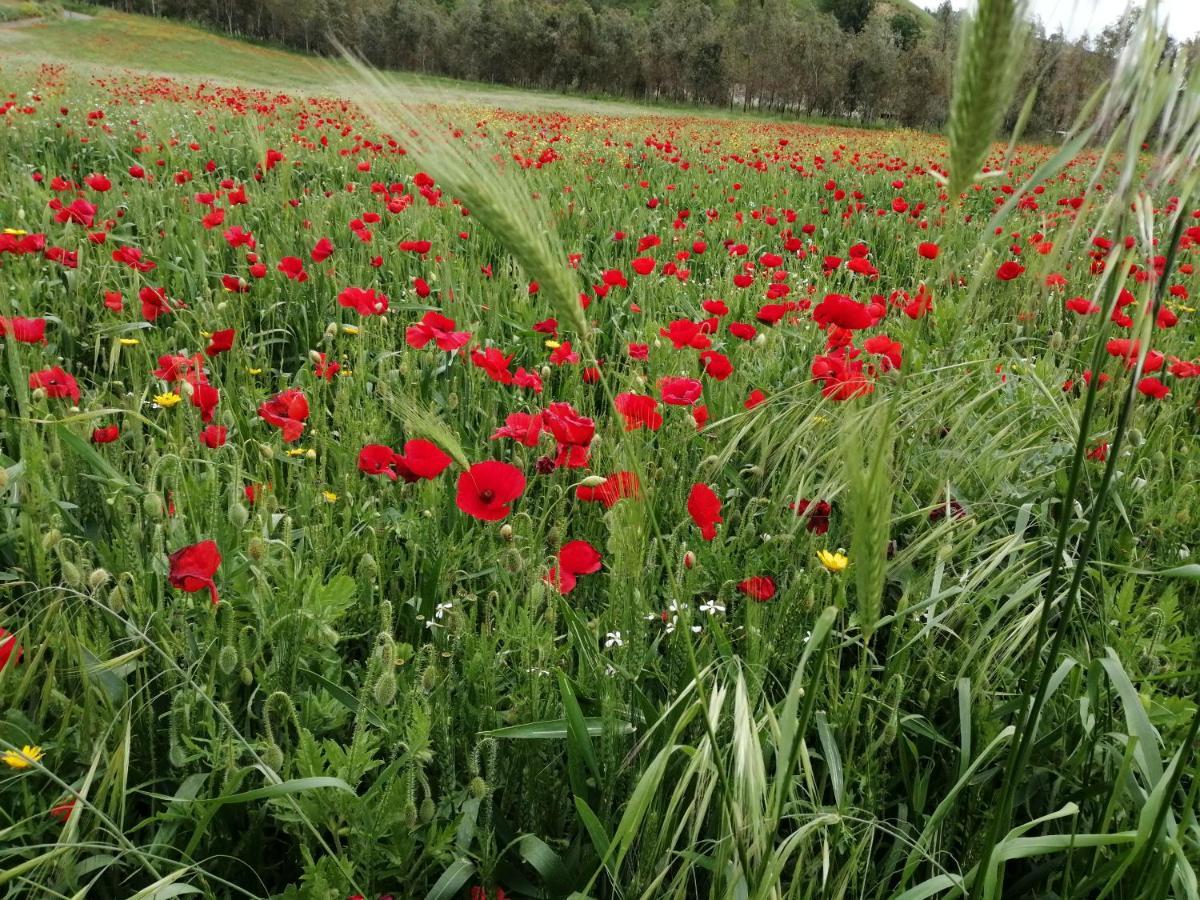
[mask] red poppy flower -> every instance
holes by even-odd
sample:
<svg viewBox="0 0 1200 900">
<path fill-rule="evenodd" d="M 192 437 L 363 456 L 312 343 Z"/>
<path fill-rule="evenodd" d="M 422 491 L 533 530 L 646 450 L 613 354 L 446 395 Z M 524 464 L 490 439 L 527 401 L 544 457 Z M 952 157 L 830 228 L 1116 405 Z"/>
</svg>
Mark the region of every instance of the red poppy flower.
<svg viewBox="0 0 1200 900">
<path fill-rule="evenodd" d="M 115 424 L 94 428 L 91 437 L 91 442 L 97 444 L 106 444 L 117 440 L 119 436 L 119 427 Z"/>
<path fill-rule="evenodd" d="M 832 511 L 831 505 L 828 501 L 822 500 L 813 501 L 808 499 L 802 499 L 794 504 L 789 504 L 790 508 L 794 510 L 797 516 L 805 519 L 805 526 L 808 531 L 814 534 L 822 535 L 828 532 L 830 523 L 829 519 Z"/>
<path fill-rule="evenodd" d="M 505 356 L 498 348 L 490 347 L 485 349 L 477 348 L 471 352 L 472 363 L 477 367 L 483 369 L 492 380 L 502 384 L 511 384 L 513 380 L 512 373 L 508 370 L 514 355 Z"/>
<path fill-rule="evenodd" d="M 229 351 L 232 347 L 236 332 L 235 329 L 226 329 L 214 332 L 211 336 L 209 344 L 205 351 L 206 356 L 212 357 L 224 352 Z"/>
<path fill-rule="evenodd" d="M 670 405 L 689 406 L 696 402 L 700 397 L 703 387 L 699 381 L 690 378 L 669 376 L 660 379 L 658 386 L 662 401 Z"/>
<path fill-rule="evenodd" d="M 848 330 L 859 330 L 873 326 L 878 320 L 868 305 L 856 302 L 849 296 L 830 294 L 813 310 L 812 317 L 822 328 L 832 325 Z"/>
<path fill-rule="evenodd" d="M 1100 312 L 1101 307 L 1083 297 L 1074 297 L 1065 301 L 1065 308 L 1079 315 L 1091 315 Z"/>
<path fill-rule="evenodd" d="M 724 381 L 733 373 L 734 368 L 728 357 L 718 351 L 708 350 L 700 353 L 699 358 L 703 368 L 704 374 L 718 381 Z"/>
<path fill-rule="evenodd" d="M 74 809 L 76 803 L 75 799 L 69 799 L 54 805 L 50 808 L 49 813 L 55 819 L 62 823 L 66 823 Z"/>
<path fill-rule="evenodd" d="M 1014 261 L 1009 260 L 1000 265 L 996 273 L 996 279 L 1003 281 L 1009 281 L 1015 279 L 1025 271 L 1025 267 Z"/>
<path fill-rule="evenodd" d="M 148 322 L 153 322 L 161 315 L 174 312 L 166 296 L 165 289 L 146 286 L 140 289 L 138 296 L 141 306 L 142 317 Z"/>
<path fill-rule="evenodd" d="M 552 403 L 543 413 L 544 426 L 554 437 L 558 444 L 572 446 L 587 446 L 592 440 L 595 433 L 595 423 L 593 419 L 581 415 L 567 402 Z"/>
<path fill-rule="evenodd" d="M 204 445 L 210 449 L 216 449 L 222 446 L 226 443 L 228 430 L 227 427 L 219 425 L 209 425 L 200 432 L 199 439 Z"/>
<path fill-rule="evenodd" d="M 660 336 L 670 339 L 675 349 L 691 348 L 700 350 L 704 350 L 711 346 L 711 341 L 702 328 L 700 324 L 686 319 L 678 319 L 671 322 L 668 328 L 659 330 Z"/>
<path fill-rule="evenodd" d="M 40 317 L 34 318 L 29 318 L 18 316 L 10 318 L 0 316 L 0 337 L 11 337 L 19 343 L 26 343 L 31 344 L 47 342 L 45 335 L 46 320 Z"/>
<path fill-rule="evenodd" d="M 343 290 L 338 296 L 338 301 L 341 306 L 355 309 L 361 315 L 365 316 L 386 314 L 388 308 L 388 297 L 371 289 L 366 289 L 352 286 Z"/>
<path fill-rule="evenodd" d="M 1156 377 L 1148 376 L 1141 379 L 1138 383 L 1137 388 L 1140 393 L 1146 396 L 1160 400 L 1166 397 L 1170 392 L 1170 388 Z"/>
<path fill-rule="evenodd" d="M 260 417 L 269 424 L 281 429 L 283 441 L 288 444 L 301 437 L 309 411 L 308 400 L 300 389 L 292 388 L 279 393 L 259 406 L 258 412 Z"/>
<path fill-rule="evenodd" d="M 123 312 L 123 298 L 121 293 L 117 291 L 106 291 L 104 297 L 104 305 L 113 312 Z"/>
<path fill-rule="evenodd" d="M 635 473 L 627 471 L 621 471 L 607 477 L 602 485 L 592 487 L 581 485 L 576 488 L 576 498 L 582 502 L 602 502 L 606 509 L 610 508 L 623 498 L 637 498 L 640 494 L 640 481 Z"/>
<path fill-rule="evenodd" d="M 218 603 L 219 597 L 213 579 L 222 559 L 215 541 L 206 540 L 199 543 L 179 549 L 169 556 L 169 583 L 174 587 L 189 593 L 207 589 L 214 604 Z"/>
<path fill-rule="evenodd" d="M 310 257 L 313 263 L 321 263 L 332 255 L 335 249 L 331 240 L 327 237 L 323 237 L 318 240 L 310 253 Z"/>
<path fill-rule="evenodd" d="M 192 385 L 190 400 L 192 406 L 200 410 L 203 423 L 210 423 L 220 399 L 218 390 L 208 383 L 196 381 Z"/>
<path fill-rule="evenodd" d="M 776 595 L 776 587 L 773 579 L 767 576 L 751 576 L 738 584 L 738 590 L 745 595 L 759 602 L 766 602 Z"/>
<path fill-rule="evenodd" d="M 563 545 L 558 554 L 558 565 L 551 568 L 546 578 L 546 582 L 557 587 L 561 594 L 569 594 L 577 585 L 577 576 L 596 573 L 601 568 L 602 562 L 600 553 L 585 540 L 575 540 Z"/>
<path fill-rule="evenodd" d="M 507 516 L 511 511 L 511 503 L 523 493 L 526 483 L 525 477 L 518 467 L 499 461 L 483 461 L 472 465 L 460 474 L 457 484 L 456 505 L 464 513 L 485 521 L 497 521 Z"/>
<path fill-rule="evenodd" d="M 753 409 L 766 401 L 766 394 L 760 389 L 753 389 L 744 403 L 744 408 L 748 409 Z"/>
<path fill-rule="evenodd" d="M 57 399 L 70 398 L 76 405 L 80 399 L 80 392 L 75 378 L 59 366 L 49 368 L 31 373 L 29 377 L 29 389 L 36 389 L 40 388 L 45 391 L 47 397 Z"/>
<path fill-rule="evenodd" d="M 533 414 L 520 412 L 507 415 L 505 424 L 492 433 L 490 439 L 510 438 L 527 447 L 535 447 L 538 443 L 544 424 L 542 413 Z"/>
<path fill-rule="evenodd" d="M 397 455 L 393 449 L 385 445 L 377 444 L 367 444 L 360 451 L 357 462 L 358 469 L 366 474 L 373 475 L 385 475 L 394 482 L 399 476 L 396 470 Z"/>
<path fill-rule="evenodd" d="M 451 457 L 430 441 L 414 439 L 406 442 L 403 453 L 396 453 L 394 459 L 396 471 L 406 482 L 411 483 L 421 479 L 430 480 L 434 479 L 452 463 Z"/>
<path fill-rule="evenodd" d="M 697 483 L 692 486 L 687 502 L 687 510 L 694 523 L 699 527 L 704 540 L 711 541 L 716 537 L 716 525 L 724 522 L 720 514 L 721 502 L 715 493 L 707 484 Z"/>
<path fill-rule="evenodd" d="M 662 415 L 658 411 L 659 402 L 650 396 L 627 392 L 619 394 L 615 399 L 615 407 L 625 420 L 625 431 L 632 431 L 644 427 L 655 432 L 661 427 L 663 420 Z"/>
<path fill-rule="evenodd" d="M 471 333 L 454 331 L 455 321 L 431 309 L 423 317 L 419 323 L 409 326 L 406 330 L 406 339 L 408 344 L 417 349 L 423 348 L 432 340 L 440 350 L 449 352 L 460 348 L 470 341 Z"/>
<path fill-rule="evenodd" d="M 17 642 L 16 636 L 3 628 L 0 628 L 0 669 L 6 668 L 10 663 L 16 665 L 21 661 L 23 654 L 23 649 Z"/>
<path fill-rule="evenodd" d="M 648 276 L 654 271 L 655 265 L 655 260 L 648 257 L 640 257 L 632 260 L 631 265 L 632 269 L 640 276 Z"/>
<path fill-rule="evenodd" d="M 277 266 L 278 271 L 282 272 L 289 279 L 302 283 L 308 280 L 308 274 L 304 269 L 302 260 L 298 257 L 289 256 L 281 258 Z"/>
<path fill-rule="evenodd" d="M 937 258 L 939 254 L 939 248 L 936 243 L 928 242 L 921 242 L 918 247 L 918 254 L 923 258 L 933 260 Z"/>
</svg>

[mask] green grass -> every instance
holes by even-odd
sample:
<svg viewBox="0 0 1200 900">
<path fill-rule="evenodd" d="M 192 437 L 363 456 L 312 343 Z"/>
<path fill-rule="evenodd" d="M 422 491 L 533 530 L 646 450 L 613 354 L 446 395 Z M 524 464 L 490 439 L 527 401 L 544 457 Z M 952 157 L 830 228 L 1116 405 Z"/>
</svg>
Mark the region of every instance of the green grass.
<svg viewBox="0 0 1200 900">
<path fill-rule="evenodd" d="M 339 64 L 328 81 L 278 51 L 234 44 L 166 22 L 109 15 L 5 31 L 1 67 L 15 97 L 1 118 L 3 333 L 0 357 L 0 754 L 0 884 L 9 896 L 425 897 L 686 898 L 1196 897 L 1200 454 L 1196 363 L 1200 194 L 1188 151 L 1197 116 L 1200 74 L 1161 66 L 1161 38 L 1148 29 L 1104 99 L 1121 117 L 1085 121 L 1064 148 L 984 146 L 991 178 L 955 172 L 968 188 L 953 198 L 928 170 L 965 157 L 936 136 L 695 115 L 606 115 L 602 106 L 511 92 L 449 93 L 467 106 L 411 106 L 410 95 Z M 484 522 L 463 503 L 473 462 L 516 466 L 525 484 L 501 518 Z M 400 449 L 415 469 L 416 439 L 442 448 L 446 469 L 408 484 L 364 465 L 368 444 Z M 263 406 L 287 389 L 307 397 L 302 434 L 288 442 Z M 216 69 L 173 79 L 104 67 L 155 33 L 139 64 Z M 541 391 L 491 375 L 475 360 L 488 347 L 540 379 Z M 209 540 L 221 555 L 210 576 L 173 567 L 171 554 Z M 433 310 L 471 337 L 454 351 L 417 338 Z M 576 540 L 595 550 L 572 590 L 550 570 Z M 709 421 L 664 400 L 673 378 L 695 379 Z M 513 412 L 550 416 L 528 443 L 494 435 Z M 662 422 L 630 430 L 617 398 L 651 397 Z M 338 299 L 351 286 L 386 294 L 387 314 L 362 314 Z M 585 495 L 619 473 L 641 487 L 608 508 Z M 60 397 L 42 374 L 58 365 L 77 380 L 80 398 Z M 74 65 L 33 68 L 37 54 L 66 52 L 84 34 Z M 720 519 L 703 528 L 697 484 L 716 494 Z M 1161 353 L 1162 399 L 1138 391 Z M 796 515 L 798 502 L 829 503 L 828 521 Z M 46 343 L 26 335 L 16 317 L 44 319 Z M 228 429 L 219 448 L 200 442 L 206 424 Z M 279 270 L 287 256 L 302 261 L 304 282 Z M 1018 259 L 1026 271 L 1001 281 L 998 266 Z M 1072 311 L 1068 297 L 1101 305 L 1093 316 Z M 210 424 L 194 403 L 216 390 Z M 1139 338 L 1130 361 L 1110 338 Z M 161 288 L 172 310 L 154 316 L 153 292 Z M 28 744 L 45 754 L 31 766 L 15 753 Z M 320 263 L 310 254 L 321 237 L 335 249 Z M 847 265 L 863 244 L 872 269 Z M 204 352 L 228 328 L 230 350 Z M 832 307 L 847 330 L 819 324 Z"/>
</svg>

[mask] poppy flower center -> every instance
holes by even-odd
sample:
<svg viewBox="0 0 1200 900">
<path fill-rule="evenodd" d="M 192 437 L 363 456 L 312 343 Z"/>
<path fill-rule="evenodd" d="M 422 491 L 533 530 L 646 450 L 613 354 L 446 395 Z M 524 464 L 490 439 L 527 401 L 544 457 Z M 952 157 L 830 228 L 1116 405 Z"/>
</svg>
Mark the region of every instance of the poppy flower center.
<svg viewBox="0 0 1200 900">
<path fill-rule="evenodd" d="M 485 489 L 480 492 L 480 499 L 485 503 L 491 503 L 495 497 L 495 492 L 491 489 Z"/>
</svg>

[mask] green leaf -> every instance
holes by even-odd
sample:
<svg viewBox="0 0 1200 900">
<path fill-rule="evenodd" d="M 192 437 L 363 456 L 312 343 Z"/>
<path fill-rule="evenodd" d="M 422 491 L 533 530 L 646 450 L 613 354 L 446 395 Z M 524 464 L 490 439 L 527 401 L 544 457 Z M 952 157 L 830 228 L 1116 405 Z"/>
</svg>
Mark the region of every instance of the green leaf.
<svg viewBox="0 0 1200 900">
<path fill-rule="evenodd" d="M 359 703 L 356 697 L 344 688 L 321 675 L 308 669 L 300 668 L 298 672 L 302 679 L 324 690 L 346 708 L 356 715 L 361 713 L 369 723 L 378 728 L 383 729 L 387 727 L 386 723 L 374 710 Z"/>
<path fill-rule="evenodd" d="M 569 734 L 569 727 L 566 719 L 550 719 L 480 732 L 481 735 L 496 738 L 533 740 L 567 738 Z M 618 734 L 633 734 L 636 729 L 631 723 L 625 722 L 607 723 L 602 717 L 585 717 L 583 721 L 588 735 L 595 736 L 603 734 L 608 729 L 612 729 Z"/>
<path fill-rule="evenodd" d="M 458 859 L 453 862 L 442 874 L 427 894 L 425 900 L 453 900 L 458 891 L 462 887 L 475 871 L 476 867 L 473 863 L 465 859 Z"/>
<path fill-rule="evenodd" d="M 331 788 L 351 794 L 355 793 L 348 783 L 339 778 L 327 776 L 315 776 L 306 778 L 294 779 L 235 794 L 216 797 L 199 799 L 191 801 L 200 804 L 221 806 L 265 799 L 273 799 L 306 791 L 324 788 Z"/>
</svg>

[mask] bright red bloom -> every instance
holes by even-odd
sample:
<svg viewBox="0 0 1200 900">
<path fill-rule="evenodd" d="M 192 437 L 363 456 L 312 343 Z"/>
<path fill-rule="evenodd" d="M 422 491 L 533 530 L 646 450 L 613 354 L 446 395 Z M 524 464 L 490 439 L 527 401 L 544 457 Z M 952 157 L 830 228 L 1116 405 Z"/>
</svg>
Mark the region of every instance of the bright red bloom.
<svg viewBox="0 0 1200 900">
<path fill-rule="evenodd" d="M 918 254 L 923 258 L 933 260 L 937 258 L 939 254 L 939 248 L 937 244 L 930 242 L 921 242 L 918 247 Z"/>
<path fill-rule="evenodd" d="M 575 540 L 563 545 L 558 554 L 558 565 L 551 568 L 546 578 L 546 582 L 557 587 L 561 594 L 569 594 L 577 585 L 577 576 L 596 573 L 601 567 L 602 561 L 600 553 L 585 540 Z"/>
<path fill-rule="evenodd" d="M 705 374 L 717 381 L 724 381 L 733 373 L 734 368 L 728 357 L 718 351 L 708 350 L 700 353 L 699 357 Z"/>
<path fill-rule="evenodd" d="M 751 576 L 738 584 L 738 590 L 745 595 L 759 602 L 765 602 L 773 598 L 776 593 L 776 587 L 773 579 L 767 576 Z"/>
<path fill-rule="evenodd" d="M 224 329 L 213 333 L 210 338 L 209 346 L 205 349 L 205 354 L 210 357 L 229 351 L 232 347 L 236 332 L 235 329 Z"/>
<path fill-rule="evenodd" d="M 576 488 L 576 498 L 583 502 L 602 502 L 606 509 L 610 508 L 623 498 L 637 498 L 640 494 L 640 481 L 635 473 L 627 471 L 620 471 L 606 478 L 604 483 L 596 487 L 589 487 L 581 485 Z"/>
<path fill-rule="evenodd" d="M 155 270 L 156 266 L 154 262 L 142 259 L 143 251 L 139 248 L 127 245 L 123 245 L 114 250 L 111 256 L 113 261 L 121 263 L 137 271 L 144 272 Z"/>
<path fill-rule="evenodd" d="M 190 399 L 191 405 L 200 410 L 202 420 L 205 424 L 211 422 L 215 409 L 219 402 L 219 391 L 208 382 L 196 381 L 191 384 L 192 389 Z"/>
<path fill-rule="evenodd" d="M 625 431 L 632 431 L 644 427 L 656 432 L 661 426 L 663 421 L 662 415 L 658 411 L 659 402 L 651 396 L 647 396 L 634 393 L 621 393 L 615 399 L 615 407 L 625 420 Z"/>
<path fill-rule="evenodd" d="M 848 330 L 859 330 L 873 326 L 878 320 L 868 305 L 856 302 L 849 296 L 830 294 L 812 311 L 813 319 L 822 327 L 833 325 Z"/>
<path fill-rule="evenodd" d="M 881 371 L 901 368 L 903 346 L 898 342 L 893 340 L 886 335 L 877 335 L 866 340 L 863 344 L 863 348 L 869 353 L 883 357 L 880 367 Z"/>
<path fill-rule="evenodd" d="M 1074 297 L 1065 301 L 1065 308 L 1079 315 L 1091 315 L 1100 312 L 1101 307 L 1083 297 Z"/>
<path fill-rule="evenodd" d="M 29 389 L 36 389 L 40 388 L 45 391 L 47 397 L 58 399 L 70 398 L 76 405 L 80 399 L 80 392 L 75 378 L 59 366 L 49 368 L 31 373 L 29 377 Z"/>
<path fill-rule="evenodd" d="M 659 388 L 660 396 L 665 404 L 681 406 L 690 406 L 700 397 L 703 387 L 699 381 L 689 378 L 668 376 L 659 380 Z"/>
<path fill-rule="evenodd" d="M 310 253 L 310 257 L 313 263 L 321 263 L 333 254 L 335 248 L 331 240 L 326 237 L 323 237 L 318 240 Z"/>
<path fill-rule="evenodd" d="M 373 475 L 385 475 L 393 481 L 397 481 L 398 475 L 396 468 L 397 455 L 392 448 L 379 444 L 367 444 L 360 451 L 357 462 L 358 469 L 366 474 Z"/>
<path fill-rule="evenodd" d="M 717 495 L 707 484 L 697 483 L 692 486 L 687 502 L 687 510 L 694 523 L 699 527 L 704 540 L 711 541 L 716 537 L 716 525 L 724 521 L 720 514 L 721 508 L 721 502 Z"/>
<path fill-rule="evenodd" d="M 301 436 L 309 413 L 309 405 L 306 397 L 300 389 L 290 388 L 277 394 L 271 399 L 261 404 L 258 410 L 259 416 L 270 425 L 281 429 L 283 442 L 292 443 Z"/>
<path fill-rule="evenodd" d="M 228 430 L 227 427 L 219 425 L 209 425 L 200 432 L 199 438 L 201 442 L 210 449 L 216 449 L 222 446 L 226 443 Z"/>
<path fill-rule="evenodd" d="M 711 346 L 711 341 L 700 324 L 686 319 L 678 319 L 671 322 L 668 328 L 659 330 L 660 335 L 671 340 L 676 350 L 688 347 L 700 350 L 705 350 Z"/>
<path fill-rule="evenodd" d="M 338 301 L 341 306 L 355 309 L 361 315 L 365 316 L 386 314 L 388 308 L 388 297 L 371 289 L 366 289 L 352 286 L 343 290 L 338 296 Z"/>
<path fill-rule="evenodd" d="M 18 316 L 10 318 L 0 316 L 0 337 L 11 337 L 19 343 L 26 343 L 31 344 L 47 342 L 45 336 L 46 320 L 40 317 L 34 318 L 29 318 Z"/>
<path fill-rule="evenodd" d="M 207 540 L 180 549 L 169 555 L 169 582 L 173 587 L 190 593 L 207 589 L 214 604 L 218 602 L 219 598 L 213 578 L 222 561 L 221 555 L 215 542 L 211 540 Z"/>
<path fill-rule="evenodd" d="M 542 413 L 533 414 L 521 412 L 515 412 L 506 417 L 505 424 L 492 433 L 490 439 L 510 438 L 527 447 L 534 447 L 538 444 L 539 438 L 544 426 Z"/>
<path fill-rule="evenodd" d="M 595 433 L 595 423 L 593 419 L 581 415 L 567 402 L 552 403 L 543 413 L 544 426 L 554 437 L 558 444 L 572 446 L 586 446 L 591 443 Z"/>
<path fill-rule="evenodd" d="M 1170 388 L 1157 378 L 1152 376 L 1148 376 L 1141 379 L 1136 387 L 1141 394 L 1160 400 L 1166 397 L 1170 392 Z"/>
<path fill-rule="evenodd" d="M 655 262 L 652 258 L 646 257 L 640 257 L 632 260 L 631 265 L 632 269 L 640 276 L 647 276 L 653 272 L 655 267 Z"/>
<path fill-rule="evenodd" d="M 746 409 L 752 409 L 766 401 L 766 394 L 760 389 L 753 389 L 743 404 Z"/>
<path fill-rule="evenodd" d="M 3 628 L 0 628 L 0 669 L 6 668 L 10 663 L 14 665 L 19 663 L 23 655 L 23 648 L 17 643 L 16 636 Z"/>
<path fill-rule="evenodd" d="M 471 352 L 472 363 L 485 371 L 489 378 L 499 383 L 507 385 L 512 383 L 513 377 L 509 369 L 513 355 L 506 356 L 498 348 L 490 347 L 485 349 L 477 348 Z"/>
<path fill-rule="evenodd" d="M 421 479 L 432 480 L 442 473 L 452 462 L 451 457 L 430 441 L 420 439 L 414 439 L 406 441 L 403 453 L 396 453 L 394 459 L 396 471 L 405 482 L 411 483 Z"/>
<path fill-rule="evenodd" d="M 161 315 L 174 312 L 166 296 L 165 289 L 146 286 L 140 289 L 138 296 L 141 305 L 142 317 L 148 322 L 153 322 Z"/>
<path fill-rule="evenodd" d="M 813 501 L 808 499 L 800 499 L 797 504 L 788 504 L 795 512 L 797 516 L 805 519 L 805 526 L 808 531 L 814 534 L 822 535 L 827 533 L 830 525 L 831 505 L 828 501 L 822 500 Z"/>
<path fill-rule="evenodd" d="M 106 444 L 116 441 L 119 437 L 119 427 L 115 424 L 94 428 L 91 437 L 91 442 L 97 444 Z"/>
<path fill-rule="evenodd" d="M 499 461 L 483 461 L 472 465 L 460 474 L 457 484 L 456 506 L 466 514 L 485 521 L 497 521 L 507 516 L 511 511 L 511 503 L 525 492 L 526 479 L 521 470 L 515 466 Z"/>
<path fill-rule="evenodd" d="M 66 823 L 75 807 L 76 801 L 72 798 L 52 806 L 49 811 L 50 816 L 62 823 Z"/>
<path fill-rule="evenodd" d="M 304 269 L 302 260 L 298 257 L 288 256 L 282 258 L 277 265 L 277 269 L 290 279 L 301 283 L 308 280 L 308 274 Z"/>
<path fill-rule="evenodd" d="M 1009 281 L 1015 279 L 1025 271 L 1025 267 L 1014 261 L 1007 261 L 1000 265 L 996 273 L 996 279 L 1003 281 Z"/>
<path fill-rule="evenodd" d="M 417 349 L 423 348 L 432 340 L 440 350 L 449 352 L 459 349 L 469 341 L 471 336 L 469 332 L 454 332 L 455 321 L 435 311 L 431 310 L 425 313 L 420 323 L 408 326 L 406 330 L 406 339 L 408 344 Z"/>
<path fill-rule="evenodd" d="M 738 322 L 729 323 L 728 329 L 731 334 L 740 339 L 746 341 L 753 340 L 757 335 L 757 331 L 754 327 L 748 323 Z"/>
</svg>

